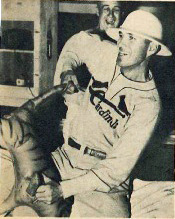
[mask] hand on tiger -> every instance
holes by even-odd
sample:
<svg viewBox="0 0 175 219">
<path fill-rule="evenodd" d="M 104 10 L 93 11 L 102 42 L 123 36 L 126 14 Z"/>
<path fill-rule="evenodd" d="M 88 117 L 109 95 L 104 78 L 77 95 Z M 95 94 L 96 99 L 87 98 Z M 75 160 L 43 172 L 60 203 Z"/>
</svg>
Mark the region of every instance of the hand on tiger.
<svg viewBox="0 0 175 219">
<path fill-rule="evenodd" d="M 50 181 L 48 184 L 40 186 L 37 190 L 36 196 L 36 200 L 39 201 L 41 201 L 47 204 L 51 204 L 59 200 L 60 197 L 63 197 L 63 195 L 61 187 L 59 184 L 53 181 Z"/>
<path fill-rule="evenodd" d="M 61 84 L 66 84 L 70 83 L 67 93 L 71 94 L 77 92 L 78 92 L 79 88 L 80 88 L 78 82 L 77 78 L 73 71 L 71 70 L 64 72 L 61 74 Z"/>
</svg>

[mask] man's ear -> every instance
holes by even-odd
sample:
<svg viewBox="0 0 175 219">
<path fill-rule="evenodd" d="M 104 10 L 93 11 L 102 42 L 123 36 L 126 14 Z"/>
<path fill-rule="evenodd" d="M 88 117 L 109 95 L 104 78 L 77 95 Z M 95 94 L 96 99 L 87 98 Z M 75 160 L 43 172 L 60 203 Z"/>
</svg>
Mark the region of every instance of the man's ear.
<svg viewBox="0 0 175 219">
<path fill-rule="evenodd" d="M 158 53 L 159 52 L 161 47 L 159 47 L 161 46 L 153 42 L 150 42 L 147 53 L 147 57 L 149 57 L 153 55 Z"/>
</svg>

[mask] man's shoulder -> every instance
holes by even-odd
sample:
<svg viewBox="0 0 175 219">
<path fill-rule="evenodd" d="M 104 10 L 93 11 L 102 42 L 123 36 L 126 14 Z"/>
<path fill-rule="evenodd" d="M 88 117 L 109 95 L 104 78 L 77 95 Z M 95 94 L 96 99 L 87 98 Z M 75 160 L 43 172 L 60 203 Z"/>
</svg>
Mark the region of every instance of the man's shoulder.
<svg viewBox="0 0 175 219">
<path fill-rule="evenodd" d="M 153 78 L 148 82 L 144 83 L 140 82 L 134 84 L 136 85 L 134 86 L 131 93 L 134 98 L 135 105 L 145 105 L 150 104 L 154 106 L 160 107 L 160 98 L 159 93 L 156 86 L 154 79 Z"/>
<path fill-rule="evenodd" d="M 100 31 L 97 29 L 92 29 L 94 28 L 90 29 L 89 29 L 81 31 L 77 34 L 79 34 L 80 37 L 80 35 L 88 38 L 89 39 L 97 39 L 101 40 L 101 38 Z"/>
<path fill-rule="evenodd" d="M 115 44 L 117 43 L 116 41 L 112 39 L 107 35 L 105 31 L 102 31 L 97 28 L 95 28 L 93 29 L 83 30 L 78 33 L 77 33 L 71 37 L 72 40 L 81 41 L 87 41 L 85 40 L 100 42 L 106 41 L 107 42 L 111 42 Z"/>
<path fill-rule="evenodd" d="M 92 29 L 83 30 L 78 33 L 73 36 L 75 36 L 79 37 L 82 36 L 86 37 L 91 38 L 102 40 L 106 38 L 107 37 L 108 37 L 106 33 L 104 32 L 106 31 L 103 31 L 97 28 L 90 28 Z"/>
<path fill-rule="evenodd" d="M 96 28 L 93 28 L 83 31 L 87 33 L 85 34 L 87 34 L 91 36 L 97 36 L 95 35 L 99 36 L 100 32 L 100 30 Z"/>
<path fill-rule="evenodd" d="M 73 35 L 69 40 L 70 41 L 76 41 L 80 42 L 88 40 L 94 40 L 92 39 L 96 40 L 94 39 L 100 39 L 100 38 L 97 33 L 96 35 L 95 32 L 93 34 L 93 29 L 88 29 L 90 30 L 83 30 Z"/>
<path fill-rule="evenodd" d="M 151 89 L 147 91 L 145 89 L 144 93 L 143 91 L 137 92 L 137 94 L 135 96 L 135 105 L 139 106 L 139 108 L 142 108 L 149 109 L 148 112 L 152 111 L 155 112 L 159 112 L 161 107 L 161 102 L 159 94 L 157 88 L 153 88 L 155 89 Z"/>
<path fill-rule="evenodd" d="M 75 36 L 79 37 L 77 36 L 93 36 L 98 35 L 99 31 L 95 29 L 89 29 L 85 30 L 82 30 L 77 33 L 73 35 L 73 37 Z"/>
</svg>

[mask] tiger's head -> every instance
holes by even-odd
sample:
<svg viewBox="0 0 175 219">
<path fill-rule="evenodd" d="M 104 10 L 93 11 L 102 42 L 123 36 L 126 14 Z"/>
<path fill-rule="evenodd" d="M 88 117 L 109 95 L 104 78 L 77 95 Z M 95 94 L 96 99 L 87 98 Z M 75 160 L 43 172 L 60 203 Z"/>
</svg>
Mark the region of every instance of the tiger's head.
<svg viewBox="0 0 175 219">
<path fill-rule="evenodd" d="M 2 148 L 10 150 L 10 147 L 18 147 L 24 142 L 24 138 L 28 133 L 32 133 L 33 132 L 32 128 L 30 124 L 25 122 L 19 118 L 14 114 L 10 114 L 12 115 L 5 115 L 0 121 L 0 144 Z"/>
</svg>

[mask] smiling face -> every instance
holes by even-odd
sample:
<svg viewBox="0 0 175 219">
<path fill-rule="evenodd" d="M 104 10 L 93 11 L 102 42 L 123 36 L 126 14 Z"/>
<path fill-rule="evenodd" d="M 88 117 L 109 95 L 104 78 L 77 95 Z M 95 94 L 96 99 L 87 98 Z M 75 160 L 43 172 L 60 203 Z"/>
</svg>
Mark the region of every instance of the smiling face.
<svg viewBox="0 0 175 219">
<path fill-rule="evenodd" d="M 150 41 L 144 39 L 138 36 L 133 35 L 133 34 L 120 31 L 119 34 L 119 40 L 118 42 L 119 52 L 117 60 L 118 65 L 123 68 L 132 68 L 140 65 L 145 61 L 148 56 L 148 50 L 150 43 Z"/>
<path fill-rule="evenodd" d="M 99 2 L 98 7 L 99 13 L 98 11 L 99 19 L 99 27 L 101 30 L 105 30 L 105 31 L 109 28 L 114 27 L 118 27 L 121 17 L 121 4 L 120 2 L 112 1 L 101 1 L 103 2 Z"/>
</svg>

